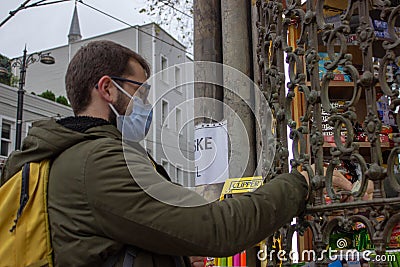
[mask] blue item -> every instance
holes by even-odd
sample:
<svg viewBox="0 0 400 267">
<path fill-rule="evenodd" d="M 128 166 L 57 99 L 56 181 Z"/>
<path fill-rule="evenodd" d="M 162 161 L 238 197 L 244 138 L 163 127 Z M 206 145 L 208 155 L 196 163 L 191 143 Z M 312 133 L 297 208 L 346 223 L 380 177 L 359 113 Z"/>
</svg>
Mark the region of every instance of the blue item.
<svg viewBox="0 0 400 267">
<path fill-rule="evenodd" d="M 343 267 L 343 266 L 340 260 L 337 260 L 333 262 L 329 264 L 328 263 L 328 267 Z"/>
</svg>

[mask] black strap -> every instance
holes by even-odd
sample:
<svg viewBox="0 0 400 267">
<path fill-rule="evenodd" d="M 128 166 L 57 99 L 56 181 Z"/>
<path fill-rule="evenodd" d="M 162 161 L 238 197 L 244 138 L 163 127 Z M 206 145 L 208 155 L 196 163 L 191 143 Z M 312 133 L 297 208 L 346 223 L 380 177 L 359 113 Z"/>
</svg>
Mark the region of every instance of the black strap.
<svg viewBox="0 0 400 267">
<path fill-rule="evenodd" d="M 181 258 L 178 256 L 174 256 L 175 266 L 178 267 L 184 267 L 182 265 Z"/>
<path fill-rule="evenodd" d="M 164 168 L 163 166 L 156 163 L 156 162 L 148 152 L 147 154 L 149 158 L 152 162 L 154 165 L 157 172 L 158 173 L 162 176 L 167 180 L 171 182 L 171 178 L 170 178 L 168 173 Z"/>
<path fill-rule="evenodd" d="M 16 229 L 17 223 L 19 219 L 22 214 L 23 210 L 27 203 L 29 199 L 29 181 L 30 167 L 30 163 L 28 162 L 29 163 L 25 163 L 22 171 L 21 188 L 20 200 L 20 204 L 19 208 L 17 212 L 16 219 L 14 220 L 14 224 L 10 230 L 10 232 L 12 232 Z"/>
<path fill-rule="evenodd" d="M 137 255 L 137 251 L 135 247 L 128 246 L 125 251 L 125 255 L 123 263 L 123 267 L 132 267 L 134 263 L 134 259 L 135 259 Z"/>
<path fill-rule="evenodd" d="M 124 249 L 121 250 L 121 251 L 114 255 L 110 257 L 103 263 L 102 267 L 113 267 L 117 262 L 122 255 L 124 251 Z"/>
<path fill-rule="evenodd" d="M 184 262 L 185 267 L 191 267 L 192 265 L 190 260 L 189 257 L 185 256 L 182 257 Z"/>
<path fill-rule="evenodd" d="M 108 258 L 106 262 L 103 263 L 102 267 L 114 267 L 115 265 L 121 257 L 123 254 L 124 256 L 123 267 L 132 267 L 134 263 L 134 259 L 136 258 L 137 254 L 137 250 L 136 248 L 131 246 L 126 246 L 128 247 L 124 247 L 121 251 L 114 255 Z"/>
<path fill-rule="evenodd" d="M 108 258 L 106 262 L 103 263 L 102 267 L 114 267 L 123 254 L 124 254 L 123 267 L 133 267 L 134 265 L 134 261 L 137 256 L 137 251 L 139 250 L 135 247 L 131 246 L 128 246 L 121 249 L 121 251 L 114 255 Z M 178 256 L 174 256 L 175 266 L 178 267 L 183 267 L 182 265 L 181 258 Z M 184 258 L 185 267 L 186 266 L 190 266 L 190 262 L 188 257 L 186 262 Z M 186 264 L 189 263 L 189 265 Z"/>
</svg>

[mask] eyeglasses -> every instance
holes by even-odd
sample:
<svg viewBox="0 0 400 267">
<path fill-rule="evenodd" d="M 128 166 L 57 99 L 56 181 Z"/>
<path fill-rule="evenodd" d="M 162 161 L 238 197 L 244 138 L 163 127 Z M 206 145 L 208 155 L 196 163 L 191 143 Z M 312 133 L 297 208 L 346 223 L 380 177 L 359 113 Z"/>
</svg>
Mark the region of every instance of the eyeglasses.
<svg viewBox="0 0 400 267">
<path fill-rule="evenodd" d="M 152 86 L 146 83 L 143 83 L 128 79 L 122 77 L 110 76 L 111 79 L 124 82 L 127 82 L 137 85 L 144 87 L 147 91 L 149 91 L 151 87 Z"/>
</svg>

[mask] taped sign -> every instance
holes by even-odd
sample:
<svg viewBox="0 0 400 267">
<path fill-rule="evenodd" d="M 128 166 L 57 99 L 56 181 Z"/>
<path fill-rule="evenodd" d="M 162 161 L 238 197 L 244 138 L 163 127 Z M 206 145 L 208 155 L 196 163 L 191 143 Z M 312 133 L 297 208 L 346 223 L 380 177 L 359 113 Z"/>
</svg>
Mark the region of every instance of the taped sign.
<svg viewBox="0 0 400 267">
<path fill-rule="evenodd" d="M 195 185 L 223 183 L 229 176 L 228 159 L 228 140 L 227 123 L 225 122 L 204 124 L 197 125 L 195 129 L 194 151 L 195 159 Z"/>
</svg>

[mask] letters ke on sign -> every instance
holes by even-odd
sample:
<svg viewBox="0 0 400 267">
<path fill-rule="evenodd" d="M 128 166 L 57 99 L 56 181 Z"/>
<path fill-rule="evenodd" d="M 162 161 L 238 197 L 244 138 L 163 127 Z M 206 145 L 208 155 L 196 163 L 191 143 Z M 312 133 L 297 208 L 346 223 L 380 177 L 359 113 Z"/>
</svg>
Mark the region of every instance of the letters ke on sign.
<svg viewBox="0 0 400 267">
<path fill-rule="evenodd" d="M 200 124 L 196 126 L 195 131 L 194 149 L 195 161 L 195 185 L 223 183 L 229 176 L 228 159 L 228 138 L 227 125 L 226 121 L 218 123 Z"/>
</svg>

